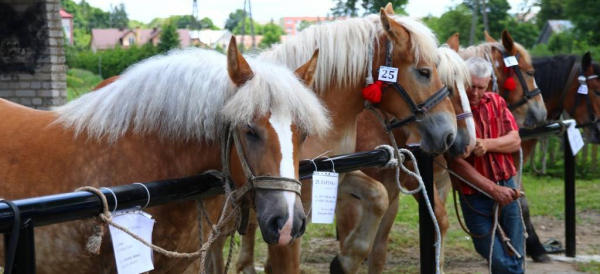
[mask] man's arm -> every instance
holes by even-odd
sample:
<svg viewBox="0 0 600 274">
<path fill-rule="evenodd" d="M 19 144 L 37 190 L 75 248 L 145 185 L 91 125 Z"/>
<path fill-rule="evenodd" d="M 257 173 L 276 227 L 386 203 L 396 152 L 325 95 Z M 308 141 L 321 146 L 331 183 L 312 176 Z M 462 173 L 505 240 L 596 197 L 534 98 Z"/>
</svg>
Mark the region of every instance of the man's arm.
<svg viewBox="0 0 600 274">
<path fill-rule="evenodd" d="M 497 185 L 493 182 L 479 173 L 476 169 L 463 159 L 457 158 L 445 157 L 448 163 L 448 167 L 454 172 L 481 190 L 493 197 L 495 201 L 499 202 L 503 206 L 508 204 L 514 201 L 515 192 L 510 188 Z"/>
<path fill-rule="evenodd" d="M 477 139 L 477 143 L 474 152 L 477 156 L 483 155 L 488 152 L 501 153 L 513 153 L 519 151 L 521 145 L 521 141 L 520 136 L 518 131 L 511 131 L 505 135 L 498 138 L 488 139 Z"/>
</svg>

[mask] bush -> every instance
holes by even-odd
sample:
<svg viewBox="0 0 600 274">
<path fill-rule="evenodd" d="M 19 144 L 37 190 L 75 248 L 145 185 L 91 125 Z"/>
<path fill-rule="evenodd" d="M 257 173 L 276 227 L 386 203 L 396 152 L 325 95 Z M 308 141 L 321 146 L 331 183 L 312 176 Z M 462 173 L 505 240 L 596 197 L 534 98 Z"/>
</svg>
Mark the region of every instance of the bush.
<svg viewBox="0 0 600 274">
<path fill-rule="evenodd" d="M 66 50 L 66 62 L 69 68 L 76 68 L 98 73 L 101 71 L 101 77 L 105 79 L 115 75 L 119 75 L 130 66 L 142 60 L 157 54 L 156 48 L 151 44 L 147 44 L 141 47 L 135 46 L 135 45 L 127 49 L 119 47 L 112 49 L 105 50 L 94 53 L 90 50 L 83 50 L 79 51 L 73 48 L 68 47 Z"/>
<path fill-rule="evenodd" d="M 68 99 L 69 101 L 78 97 L 90 91 L 103 80 L 101 77 L 89 71 L 80 69 L 69 69 L 67 72 L 67 83 Z"/>
</svg>

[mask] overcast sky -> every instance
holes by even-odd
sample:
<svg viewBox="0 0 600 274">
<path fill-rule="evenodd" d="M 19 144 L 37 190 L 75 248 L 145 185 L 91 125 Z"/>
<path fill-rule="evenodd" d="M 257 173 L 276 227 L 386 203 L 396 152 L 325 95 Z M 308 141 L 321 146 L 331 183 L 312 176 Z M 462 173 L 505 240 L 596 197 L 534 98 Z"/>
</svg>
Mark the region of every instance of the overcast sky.
<svg viewBox="0 0 600 274">
<path fill-rule="evenodd" d="M 130 19 L 141 21 L 147 23 L 158 17 L 164 18 L 173 15 L 186 15 L 192 13 L 193 0 L 85 0 L 92 5 L 108 11 L 110 6 L 124 3 Z M 272 19 L 276 21 L 281 17 L 292 16 L 326 16 L 334 5 L 335 0 L 253 0 L 252 5 L 253 16 L 257 22 L 266 22 Z M 243 9 L 244 0 L 198 0 L 199 18 L 210 17 L 218 27 L 223 27 L 228 15 L 236 9 Z M 429 15 L 439 16 L 450 7 L 462 2 L 457 0 L 409 0 L 407 11 L 411 17 L 423 17 Z M 507 0 L 512 6 L 511 14 L 516 12 L 519 5 L 528 0 Z"/>
</svg>

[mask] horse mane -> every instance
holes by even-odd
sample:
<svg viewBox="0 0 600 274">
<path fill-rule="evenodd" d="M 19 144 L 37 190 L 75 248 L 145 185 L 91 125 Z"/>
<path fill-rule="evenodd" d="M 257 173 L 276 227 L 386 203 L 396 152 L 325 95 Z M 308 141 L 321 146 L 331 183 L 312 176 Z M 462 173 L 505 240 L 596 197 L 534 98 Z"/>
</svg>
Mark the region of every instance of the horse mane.
<svg viewBox="0 0 600 274">
<path fill-rule="evenodd" d="M 573 68 L 578 61 L 579 57 L 574 55 L 563 55 L 559 56 L 545 57 L 534 58 L 533 63 L 535 70 L 535 77 L 536 83 L 540 89 L 543 97 L 548 99 L 561 96 L 565 89 Z"/>
<path fill-rule="evenodd" d="M 109 142 L 114 142 L 130 130 L 137 134 L 156 133 L 162 140 L 181 141 L 215 141 L 223 132 L 226 124 L 234 126 L 249 124 L 256 115 L 263 115 L 269 111 L 273 114 L 288 114 L 299 128 L 310 134 L 323 136 L 329 128 L 329 120 L 327 112 L 313 92 L 303 85 L 291 71 L 283 66 L 247 58 L 255 76 L 240 88 L 236 87 L 228 76 L 226 57 L 220 53 L 199 49 L 173 50 L 166 55 L 155 56 L 140 62 L 127 69 L 118 80 L 103 88 L 85 95 L 63 106 L 54 109 L 58 115 L 56 122 L 67 128 L 72 128 L 76 135 L 86 132 L 90 138 L 102 139 L 107 137 Z"/>
<path fill-rule="evenodd" d="M 295 68 L 300 66 L 310 58 L 316 48 L 320 50 L 319 58 L 314 81 L 311 87 L 320 94 L 326 91 L 329 86 L 333 85 L 339 88 L 346 88 L 357 85 L 365 80 L 369 61 L 369 51 L 374 49 L 378 42 L 377 37 L 384 34 L 379 15 L 373 15 L 362 18 L 353 18 L 314 25 L 304 30 L 295 36 L 287 39 L 285 43 L 277 45 L 262 53 L 259 58 L 282 63 L 289 67 Z M 415 54 L 415 63 L 424 60 L 428 62 L 437 62 L 437 39 L 431 30 L 421 22 L 407 17 L 390 16 L 409 32 L 411 41 L 411 54 Z"/>
<path fill-rule="evenodd" d="M 444 44 L 438 50 L 439 61 L 437 67 L 440 78 L 443 84 L 449 87 L 449 88 L 453 88 L 456 81 L 460 81 L 466 85 L 471 86 L 471 78 L 470 73 L 468 67 L 465 62 L 455 51 L 451 49 L 448 45 Z"/>
<path fill-rule="evenodd" d="M 477 45 L 470 46 L 467 48 L 463 48 L 459 51 L 459 55 L 464 59 L 468 59 L 472 57 L 482 57 L 488 60 L 492 60 L 491 56 L 493 47 L 501 50 L 505 50 L 502 44 L 498 42 L 485 42 Z M 514 44 L 516 49 L 527 62 L 531 64 L 532 60 L 530 53 L 520 44 L 515 42 Z"/>
</svg>

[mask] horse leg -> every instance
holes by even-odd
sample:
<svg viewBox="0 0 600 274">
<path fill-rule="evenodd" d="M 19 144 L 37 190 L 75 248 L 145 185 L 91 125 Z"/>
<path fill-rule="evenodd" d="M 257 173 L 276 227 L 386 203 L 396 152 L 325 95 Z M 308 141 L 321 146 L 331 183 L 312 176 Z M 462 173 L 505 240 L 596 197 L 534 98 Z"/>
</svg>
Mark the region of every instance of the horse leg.
<svg viewBox="0 0 600 274">
<path fill-rule="evenodd" d="M 395 220 L 395 218 L 399 209 L 399 197 L 398 194 L 390 204 L 384 216 L 381 221 L 377 234 L 375 238 L 371 252 L 368 259 L 368 273 L 382 273 L 384 269 L 387 258 L 387 250 L 389 235 Z"/>
<path fill-rule="evenodd" d="M 355 171 L 347 174 L 338 187 L 338 205 L 336 209 L 337 218 L 339 228 L 355 225 L 351 231 L 339 230 L 341 253 L 335 257 L 330 266 L 330 273 L 355 273 L 363 261 L 368 255 L 372 247 L 373 241 L 377 233 L 380 222 L 387 209 L 389 204 L 387 192 L 383 185 L 360 171 Z M 344 219 L 344 213 L 348 208 L 352 208 L 352 204 L 358 204 L 358 212 L 356 220 L 349 219 Z"/>
<path fill-rule="evenodd" d="M 549 263 L 553 261 L 548 255 L 545 249 L 541 243 L 539 238 L 531 221 L 530 212 L 526 196 L 522 196 L 520 199 L 522 211 L 523 216 L 528 237 L 526 240 L 526 251 L 528 255 L 530 255 L 535 262 L 544 263 Z"/>
<path fill-rule="evenodd" d="M 288 245 L 286 246 L 282 246 L 268 245 L 268 257 L 267 262 L 265 265 L 265 273 L 272 274 L 277 274 L 281 273 L 290 274 L 300 274 L 300 257 L 301 239 L 303 238 L 298 238 Z"/>
<path fill-rule="evenodd" d="M 252 274 L 256 273 L 254 265 L 254 255 L 255 235 L 257 227 L 255 212 L 251 208 L 248 227 L 246 235 L 241 236 L 241 242 L 240 251 L 237 259 L 236 268 L 236 273 Z"/>
</svg>

